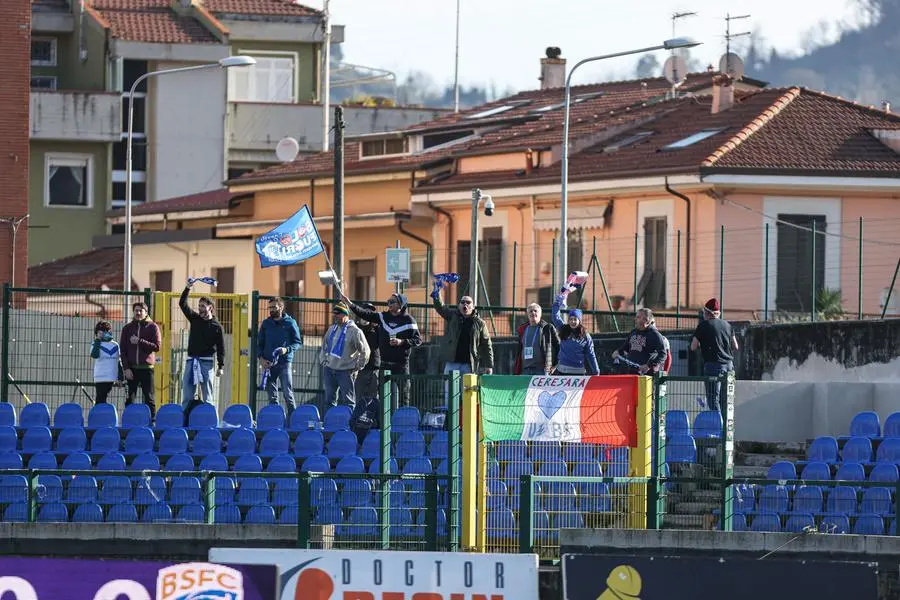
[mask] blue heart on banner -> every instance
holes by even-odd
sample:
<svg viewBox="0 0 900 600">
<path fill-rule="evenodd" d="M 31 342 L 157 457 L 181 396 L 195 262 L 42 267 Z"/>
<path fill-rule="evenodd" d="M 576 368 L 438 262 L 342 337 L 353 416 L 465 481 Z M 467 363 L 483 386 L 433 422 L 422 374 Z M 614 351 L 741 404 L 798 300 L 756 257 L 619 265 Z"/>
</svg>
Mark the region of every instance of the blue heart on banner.
<svg viewBox="0 0 900 600">
<path fill-rule="evenodd" d="M 545 391 L 543 391 L 539 394 L 537 402 L 539 407 L 546 417 L 547 419 L 551 419 L 556 412 L 562 407 L 566 400 L 567 394 L 563 391 L 559 391 L 552 393 Z"/>
</svg>

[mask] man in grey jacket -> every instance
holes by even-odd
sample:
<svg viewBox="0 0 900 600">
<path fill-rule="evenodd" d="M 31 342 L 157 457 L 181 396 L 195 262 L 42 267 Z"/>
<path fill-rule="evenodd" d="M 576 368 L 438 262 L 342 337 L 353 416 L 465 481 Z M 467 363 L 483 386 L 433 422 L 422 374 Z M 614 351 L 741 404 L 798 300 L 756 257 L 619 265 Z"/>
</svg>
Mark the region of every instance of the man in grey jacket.
<svg viewBox="0 0 900 600">
<path fill-rule="evenodd" d="M 358 372 L 367 364 L 371 352 L 363 332 L 350 318 L 350 309 L 345 303 L 339 302 L 332 307 L 333 323 L 325 334 L 320 354 L 325 402 L 328 406 L 345 405 L 350 407 L 352 412 L 355 408 L 355 380 Z"/>
</svg>

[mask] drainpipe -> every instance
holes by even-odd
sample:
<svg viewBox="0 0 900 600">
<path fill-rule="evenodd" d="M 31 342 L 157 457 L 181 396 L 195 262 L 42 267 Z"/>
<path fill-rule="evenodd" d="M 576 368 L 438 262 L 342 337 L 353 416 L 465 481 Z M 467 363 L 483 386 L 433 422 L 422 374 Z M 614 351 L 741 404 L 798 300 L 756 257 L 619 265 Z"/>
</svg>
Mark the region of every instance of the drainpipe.
<svg viewBox="0 0 900 600">
<path fill-rule="evenodd" d="M 435 205 L 429 200 L 427 202 L 427 206 L 434 211 L 447 217 L 448 221 L 447 265 L 447 269 L 452 271 L 453 267 L 451 263 L 452 259 L 453 237 L 453 217 L 451 213 Z"/>
<path fill-rule="evenodd" d="M 685 201 L 687 206 L 686 243 L 686 254 L 685 277 L 686 282 L 685 289 L 685 301 L 684 306 L 690 308 L 690 300 L 691 280 L 690 276 L 691 268 L 691 199 L 687 196 L 675 190 L 669 186 L 668 178 L 666 176 L 665 181 L 665 189 L 668 193 Z"/>
<path fill-rule="evenodd" d="M 396 218 L 396 223 L 398 231 L 402 234 L 425 245 L 429 256 L 432 256 L 432 244 L 425 239 L 405 229 L 404 228 L 404 222 L 406 219 L 398 215 Z M 429 264 L 429 269 L 432 267 Z"/>
<path fill-rule="evenodd" d="M 166 243 L 165 245 L 170 248 L 179 252 L 184 253 L 185 257 L 186 278 L 191 276 L 190 265 L 190 250 L 186 250 L 174 244 L 170 243 Z"/>
<path fill-rule="evenodd" d="M 315 218 L 315 185 L 316 181 L 314 177 L 310 182 L 310 216 Z"/>
</svg>

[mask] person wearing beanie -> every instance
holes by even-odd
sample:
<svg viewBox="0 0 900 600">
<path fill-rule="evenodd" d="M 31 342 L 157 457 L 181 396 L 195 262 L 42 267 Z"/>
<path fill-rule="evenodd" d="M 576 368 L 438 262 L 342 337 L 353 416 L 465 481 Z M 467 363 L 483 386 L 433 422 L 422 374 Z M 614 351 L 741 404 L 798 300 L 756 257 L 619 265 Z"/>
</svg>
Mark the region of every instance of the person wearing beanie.
<svg viewBox="0 0 900 600">
<path fill-rule="evenodd" d="M 730 323 L 720 318 L 721 314 L 719 300 L 712 298 L 705 303 L 702 313 L 704 317 L 695 330 L 690 347 L 691 351 L 701 350 L 703 358 L 703 374 L 707 376 L 719 377 L 734 370 L 733 359 L 733 352 L 739 349 L 737 341 Z M 725 406 L 719 407 L 720 387 L 719 382 L 710 381 L 706 382 L 706 402 L 708 410 L 724 410 Z"/>
<path fill-rule="evenodd" d="M 355 384 L 355 389 L 359 407 L 359 400 L 368 400 L 377 397 L 378 393 L 377 383 L 378 379 L 377 372 L 380 366 L 379 329 L 378 323 L 357 315 L 357 324 L 363 332 L 370 349 L 370 356 L 368 362 L 358 375 Z M 371 303 L 363 302 L 358 305 L 359 309 L 367 313 L 376 311 L 376 307 Z M 354 312 L 353 305 L 348 303 L 348 307 Z"/>
<path fill-rule="evenodd" d="M 583 325 L 583 312 L 579 309 L 569 309 L 566 322 L 561 319 L 561 308 L 566 305 L 568 294 L 573 290 L 568 286 L 563 286 L 553 303 L 551 310 L 551 317 L 553 324 L 559 329 L 559 347 L 556 373 L 574 375 L 599 375 L 599 370 L 592 338 Z"/>
<path fill-rule="evenodd" d="M 408 312 L 408 297 L 400 293 L 393 293 L 387 301 L 387 311 L 377 312 L 373 305 L 355 304 L 346 296 L 342 296 L 348 307 L 358 318 L 378 325 L 377 330 L 377 348 L 380 355 L 380 370 L 390 372 L 401 376 L 400 386 L 395 384 L 391 387 L 399 397 L 399 405 L 406 406 L 410 404 L 410 356 L 412 349 L 423 344 L 416 320 Z"/>
<path fill-rule="evenodd" d="M 621 356 L 639 365 L 637 372 L 642 375 L 655 374 L 661 371 L 669 354 L 667 341 L 656 328 L 652 311 L 648 308 L 640 308 L 635 317 L 635 327 L 629 334 L 625 341 L 612 355 L 613 360 Z"/>
<path fill-rule="evenodd" d="M 528 321 L 517 328 L 517 335 L 519 342 L 519 349 L 514 368 L 514 374 L 537 375 L 545 375 L 551 373 L 559 352 L 559 337 L 556 327 L 541 319 L 543 309 L 536 303 L 531 303 L 526 309 Z"/>
<path fill-rule="evenodd" d="M 319 356 L 322 367 L 322 380 L 326 406 L 333 406 L 338 404 L 350 406 L 351 411 L 355 411 L 355 382 L 358 372 L 369 362 L 370 350 L 363 331 L 350 319 L 350 310 L 347 304 L 338 301 L 332 308 L 333 323 L 325 333 Z"/>
</svg>

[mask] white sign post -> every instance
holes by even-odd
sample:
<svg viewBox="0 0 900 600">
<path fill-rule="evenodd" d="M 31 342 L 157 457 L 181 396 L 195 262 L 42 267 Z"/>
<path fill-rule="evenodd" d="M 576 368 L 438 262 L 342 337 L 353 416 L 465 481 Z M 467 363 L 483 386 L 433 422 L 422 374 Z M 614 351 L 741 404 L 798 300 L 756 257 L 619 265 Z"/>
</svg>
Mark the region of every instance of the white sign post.
<svg viewBox="0 0 900 600">
<path fill-rule="evenodd" d="M 387 281 L 391 283 L 399 283 L 409 281 L 410 275 L 410 250 L 407 248 L 388 248 L 386 251 L 386 265 Z"/>
</svg>

